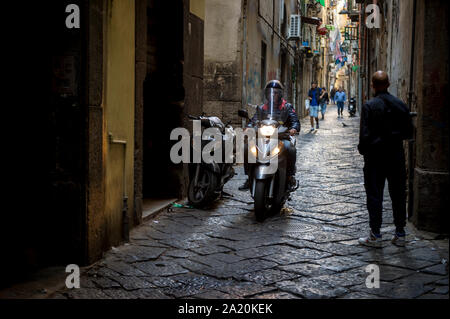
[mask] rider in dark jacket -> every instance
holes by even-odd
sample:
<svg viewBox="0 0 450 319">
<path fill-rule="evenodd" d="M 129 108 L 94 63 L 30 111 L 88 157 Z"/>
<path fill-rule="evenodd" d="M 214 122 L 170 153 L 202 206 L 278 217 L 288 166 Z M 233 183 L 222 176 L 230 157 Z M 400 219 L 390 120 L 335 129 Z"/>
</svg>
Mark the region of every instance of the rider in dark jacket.
<svg viewBox="0 0 450 319">
<path fill-rule="evenodd" d="M 278 80 L 272 80 L 267 83 L 265 87 L 266 94 L 266 103 L 258 107 L 255 114 L 247 126 L 247 127 L 251 128 L 256 126 L 257 122 L 268 118 L 268 114 L 274 116 L 285 126 L 289 128 L 290 135 L 294 135 L 300 131 L 301 126 L 297 115 L 292 105 L 283 99 L 283 85 Z M 288 152 L 287 163 L 287 173 L 289 177 L 289 183 L 295 184 L 295 177 L 296 149 L 290 142 L 285 141 L 285 146 Z M 248 175 L 249 169 L 249 165 L 247 162 L 247 144 L 244 149 L 245 151 L 245 161 L 244 166 L 245 174 Z M 238 189 L 242 190 L 249 189 L 249 182 L 247 178 L 245 183 Z M 271 88 L 273 93 L 275 92 L 273 97 L 269 97 L 267 93 Z M 273 109 L 272 111 L 269 102 L 273 98 Z"/>
</svg>

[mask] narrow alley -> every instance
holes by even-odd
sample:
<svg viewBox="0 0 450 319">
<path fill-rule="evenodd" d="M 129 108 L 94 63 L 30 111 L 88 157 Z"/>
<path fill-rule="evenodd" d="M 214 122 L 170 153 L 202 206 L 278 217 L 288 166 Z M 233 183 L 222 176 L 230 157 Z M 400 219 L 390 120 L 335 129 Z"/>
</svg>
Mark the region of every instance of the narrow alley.
<svg viewBox="0 0 450 319">
<path fill-rule="evenodd" d="M 280 215 L 270 218 L 263 223 L 256 223 L 253 212 L 253 203 L 249 193 L 237 190 L 245 178 L 242 167 L 237 167 L 237 176 L 227 184 L 225 191 L 233 197 L 222 199 L 212 210 L 198 210 L 183 208 L 171 208 L 134 229 L 130 235 L 130 242 L 107 252 L 104 258 L 83 272 L 80 289 L 65 289 L 53 294 L 51 298 L 251 298 L 277 299 L 294 298 L 448 298 L 448 240 L 436 240 L 416 231 L 409 224 L 406 248 L 397 247 L 389 243 L 394 230 L 389 196 L 386 189 L 384 202 L 383 249 L 368 248 L 358 245 L 357 239 L 369 231 L 362 172 L 363 161 L 357 150 L 359 117 L 350 118 L 345 110 L 345 118 L 337 119 L 336 106 L 330 106 L 320 129 L 310 134 L 307 118 L 302 121 L 302 128 L 298 141 L 297 177 L 300 182 L 300 187 Z M 381 288 L 366 288 L 366 267 L 371 264 L 380 266 Z"/>
</svg>

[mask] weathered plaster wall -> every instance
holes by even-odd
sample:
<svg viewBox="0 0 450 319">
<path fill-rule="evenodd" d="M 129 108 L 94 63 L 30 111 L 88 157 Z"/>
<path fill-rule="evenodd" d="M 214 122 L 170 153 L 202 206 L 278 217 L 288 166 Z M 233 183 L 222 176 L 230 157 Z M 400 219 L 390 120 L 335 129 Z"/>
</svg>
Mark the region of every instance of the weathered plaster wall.
<svg viewBox="0 0 450 319">
<path fill-rule="evenodd" d="M 241 80 L 242 76 L 241 65 L 241 38 L 242 6 L 241 1 L 230 1 L 210 0 L 206 2 L 205 13 L 204 81 L 204 104 L 203 111 L 208 115 L 214 115 L 219 117 L 225 122 L 232 120 L 234 124 L 239 122 L 237 115 L 237 110 L 241 107 L 242 89 Z"/>
<path fill-rule="evenodd" d="M 134 186 L 134 121 L 135 99 L 135 1 L 114 1 L 108 0 L 105 18 L 106 30 L 104 56 L 105 64 L 103 102 L 104 114 L 104 138 L 105 160 L 105 209 L 103 219 L 107 230 L 106 234 L 108 243 L 113 246 L 122 240 L 122 219 L 123 183 L 126 179 L 126 192 L 128 197 L 129 212 L 133 212 L 134 206 L 133 200 Z M 116 139 L 126 140 L 126 147 L 120 144 L 109 144 L 108 133 Z M 124 165 L 126 168 L 124 177 Z"/>
</svg>

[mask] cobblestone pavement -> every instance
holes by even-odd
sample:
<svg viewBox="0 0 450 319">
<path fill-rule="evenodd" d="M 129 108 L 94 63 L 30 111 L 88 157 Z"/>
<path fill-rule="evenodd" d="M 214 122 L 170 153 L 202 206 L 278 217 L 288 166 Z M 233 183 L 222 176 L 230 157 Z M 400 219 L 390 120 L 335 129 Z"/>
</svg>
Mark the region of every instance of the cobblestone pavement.
<svg viewBox="0 0 450 319">
<path fill-rule="evenodd" d="M 405 248 L 398 248 L 390 243 L 393 231 L 392 214 L 388 192 L 385 193 L 383 234 L 384 246 L 378 249 L 358 246 L 357 239 L 368 234 L 368 214 L 366 210 L 362 171 L 363 161 L 356 148 L 358 136 L 359 117 L 337 119 L 336 107 L 331 106 L 318 132 L 310 133 L 309 118 L 302 120 L 302 131 L 299 137 L 297 171 L 300 187 L 282 213 L 261 223 L 255 223 L 252 200 L 248 192 L 240 192 L 237 188 L 245 179 L 242 167 L 237 167 L 237 175 L 224 189 L 234 197 L 221 200 L 211 210 L 170 209 L 132 231 L 130 243 L 110 250 L 102 260 L 84 272 L 81 282 L 81 289 L 63 290 L 53 294 L 52 298 L 289 298 L 448 298 L 448 239 L 438 240 L 413 230 L 408 224 L 408 241 Z M 380 266 L 381 288 L 366 288 L 366 268 L 370 263 Z"/>
</svg>

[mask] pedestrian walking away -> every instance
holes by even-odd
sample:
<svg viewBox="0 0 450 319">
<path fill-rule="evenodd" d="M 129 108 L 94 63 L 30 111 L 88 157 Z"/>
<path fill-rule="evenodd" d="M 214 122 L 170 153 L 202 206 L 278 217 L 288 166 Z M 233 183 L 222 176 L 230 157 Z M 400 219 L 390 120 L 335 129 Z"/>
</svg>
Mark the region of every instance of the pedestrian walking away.
<svg viewBox="0 0 450 319">
<path fill-rule="evenodd" d="M 322 116 L 322 120 L 324 120 L 325 112 L 326 114 L 327 105 L 329 102 L 329 95 L 325 87 L 322 88 L 322 93 L 320 99 L 320 109 Z"/>
<path fill-rule="evenodd" d="M 380 232 L 382 221 L 382 207 L 384 186 L 387 178 L 389 193 L 391 198 L 394 222 L 396 229 L 391 243 L 402 247 L 405 243 L 406 209 L 406 174 L 403 141 L 412 137 L 413 127 L 411 117 L 407 106 L 399 99 L 390 94 L 387 90 L 390 85 L 387 73 L 383 71 L 377 71 L 372 78 L 372 86 L 375 92 L 375 97 L 363 105 L 361 112 L 359 145 L 358 150 L 364 157 L 364 182 L 367 199 L 367 207 L 369 214 L 370 233 L 368 237 L 360 238 L 359 243 L 363 245 L 375 247 L 381 246 L 382 236 Z"/>
<path fill-rule="evenodd" d="M 332 104 L 335 104 L 335 97 L 336 89 L 333 87 L 330 93 L 331 100 Z"/>
<path fill-rule="evenodd" d="M 346 94 L 343 90 L 341 86 L 338 91 L 338 92 L 335 93 L 335 101 L 337 105 L 338 111 L 338 118 L 343 116 L 344 103 L 346 102 Z"/>
<path fill-rule="evenodd" d="M 321 88 L 317 87 L 317 83 L 316 82 L 312 82 L 312 87 L 309 91 L 308 95 L 310 102 L 309 113 L 310 111 L 311 132 L 314 131 L 314 119 L 316 122 L 316 129 L 319 129 L 319 120 L 318 115 L 320 98 L 321 92 Z"/>
</svg>

